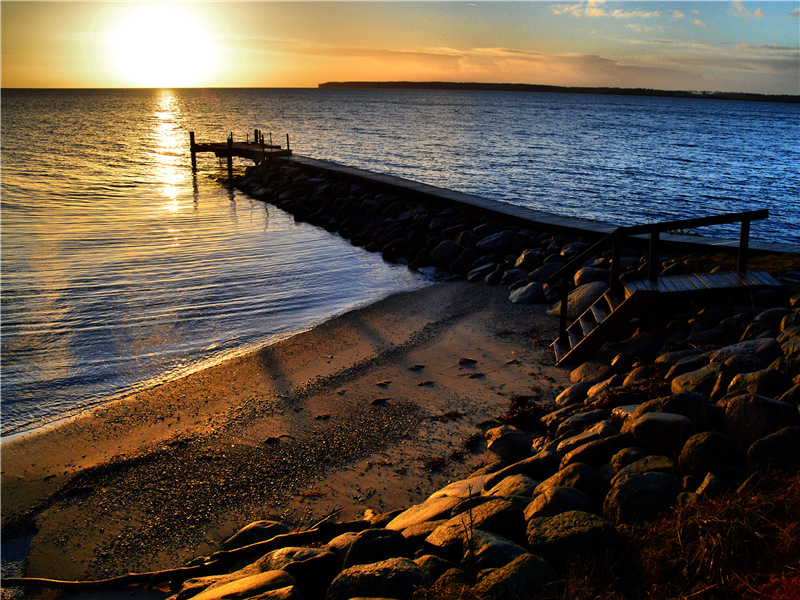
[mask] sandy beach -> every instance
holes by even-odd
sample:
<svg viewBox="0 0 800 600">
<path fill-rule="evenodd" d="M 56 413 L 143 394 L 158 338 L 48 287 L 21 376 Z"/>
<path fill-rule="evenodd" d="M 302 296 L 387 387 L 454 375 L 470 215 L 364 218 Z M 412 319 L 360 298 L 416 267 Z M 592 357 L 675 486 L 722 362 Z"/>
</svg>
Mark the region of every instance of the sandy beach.
<svg viewBox="0 0 800 600">
<path fill-rule="evenodd" d="M 338 511 L 341 520 L 408 507 L 492 459 L 483 446 L 464 443 L 506 412 L 515 396 L 530 396 L 549 401 L 568 384 L 569 372 L 555 367 L 549 344 L 555 336 L 556 320 L 545 315 L 543 306 L 517 306 L 508 301 L 507 290 L 461 283 L 440 283 L 421 290 L 396 295 L 261 350 L 115 402 L 51 429 L 9 442 L 2 449 L 2 502 L 4 538 L 35 531 L 29 554 L 28 575 L 64 579 L 94 578 L 171 567 L 220 548 L 221 542 L 250 521 L 273 518 L 301 528 Z"/>
</svg>

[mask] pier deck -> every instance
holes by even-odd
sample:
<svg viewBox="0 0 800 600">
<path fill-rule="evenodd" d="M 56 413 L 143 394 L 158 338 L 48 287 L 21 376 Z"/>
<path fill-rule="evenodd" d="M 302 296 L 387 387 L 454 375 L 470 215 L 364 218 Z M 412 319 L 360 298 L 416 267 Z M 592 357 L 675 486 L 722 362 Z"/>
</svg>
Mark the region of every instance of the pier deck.
<svg viewBox="0 0 800 600">
<path fill-rule="evenodd" d="M 238 157 L 253 160 L 256 164 L 273 157 L 287 157 L 292 155 L 289 143 L 289 135 L 286 133 L 286 148 L 272 143 L 272 135 L 269 134 L 270 143 L 266 143 L 266 139 L 260 130 L 254 129 L 253 142 L 248 141 L 242 142 L 234 142 L 232 132 L 225 143 L 196 143 L 194 131 L 189 132 L 190 138 L 190 149 L 192 169 L 196 172 L 196 154 L 213 152 L 217 158 L 226 157 L 229 179 L 232 180 L 233 172 L 232 157 Z"/>
</svg>

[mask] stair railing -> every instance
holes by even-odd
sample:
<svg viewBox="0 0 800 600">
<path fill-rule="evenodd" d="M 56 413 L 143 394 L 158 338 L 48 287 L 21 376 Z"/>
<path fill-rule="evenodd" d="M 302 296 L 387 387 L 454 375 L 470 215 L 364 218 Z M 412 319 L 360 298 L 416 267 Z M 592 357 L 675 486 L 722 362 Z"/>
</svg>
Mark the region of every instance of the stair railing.
<svg viewBox="0 0 800 600">
<path fill-rule="evenodd" d="M 648 279 L 655 283 L 658 279 L 658 251 L 661 232 L 731 223 L 740 222 L 740 233 L 737 266 L 738 272 L 743 273 L 747 272 L 749 245 L 750 222 L 754 220 L 768 219 L 768 209 L 748 211 L 646 224 L 620 227 L 608 234 L 575 257 L 548 278 L 545 283 L 552 285 L 560 280 L 561 305 L 558 343 L 567 344 L 567 302 L 569 290 L 569 281 L 581 265 L 601 247 L 606 246 L 610 242 L 612 246 L 612 257 L 609 287 L 616 291 L 621 287 L 620 272 L 622 245 L 625 238 L 636 235 L 649 234 L 648 264 Z"/>
</svg>

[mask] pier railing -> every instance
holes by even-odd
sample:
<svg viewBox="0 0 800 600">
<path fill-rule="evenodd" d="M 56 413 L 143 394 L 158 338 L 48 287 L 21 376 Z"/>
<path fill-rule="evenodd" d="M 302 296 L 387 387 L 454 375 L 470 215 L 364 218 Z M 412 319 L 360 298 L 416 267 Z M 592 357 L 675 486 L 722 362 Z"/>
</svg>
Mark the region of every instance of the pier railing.
<svg viewBox="0 0 800 600">
<path fill-rule="evenodd" d="M 747 272 L 748 260 L 750 225 L 751 221 L 766 219 L 769 214 L 767 209 L 749 211 L 631 226 L 620 227 L 604 237 L 572 259 L 547 279 L 546 283 L 552 285 L 560 281 L 561 308 L 560 313 L 559 340 L 564 343 L 567 333 L 567 302 L 569 291 L 569 282 L 579 267 L 600 249 L 610 244 L 612 248 L 611 267 L 609 286 L 612 290 L 618 290 L 620 286 L 620 267 L 623 241 L 627 238 L 636 235 L 649 234 L 648 267 L 648 279 L 653 282 L 657 281 L 659 276 L 658 259 L 660 233 L 685 229 L 740 222 L 740 233 L 737 264 L 738 273 Z"/>
<path fill-rule="evenodd" d="M 268 133 L 268 138 L 258 129 L 254 129 L 252 143 L 247 133 L 244 142 L 234 142 L 233 132 L 231 131 L 225 143 L 196 143 L 194 131 L 189 131 L 191 162 L 193 172 L 197 170 L 196 156 L 197 152 L 212 152 L 218 157 L 226 157 L 229 180 L 232 180 L 233 172 L 233 157 L 235 156 L 252 160 L 257 163 L 275 156 L 290 156 L 292 152 L 290 146 L 289 133 L 286 134 L 286 145 L 285 149 L 274 143 L 272 133 Z"/>
</svg>

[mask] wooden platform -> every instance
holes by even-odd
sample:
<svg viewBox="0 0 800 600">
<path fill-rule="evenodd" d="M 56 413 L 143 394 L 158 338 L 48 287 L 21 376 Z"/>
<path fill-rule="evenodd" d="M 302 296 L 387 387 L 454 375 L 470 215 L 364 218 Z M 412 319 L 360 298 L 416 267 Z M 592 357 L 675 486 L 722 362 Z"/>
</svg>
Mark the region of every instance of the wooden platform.
<svg viewBox="0 0 800 600">
<path fill-rule="evenodd" d="M 578 362 L 584 359 L 601 346 L 633 317 L 663 298 L 679 302 L 689 297 L 709 295 L 717 296 L 761 289 L 783 287 L 779 281 L 765 271 L 748 271 L 744 273 L 734 272 L 708 273 L 662 276 L 655 281 L 647 280 L 621 281 L 622 291 L 609 290 L 596 301 L 566 329 L 566 335 L 552 342 L 557 364 Z"/>
<path fill-rule="evenodd" d="M 290 156 L 293 152 L 289 149 L 285 149 L 277 145 L 266 145 L 244 142 L 235 142 L 230 145 L 226 143 L 195 143 L 192 149 L 194 153 L 212 152 L 218 157 L 223 157 L 234 156 L 252 160 L 257 163 L 268 158 L 283 156 Z"/>
</svg>

